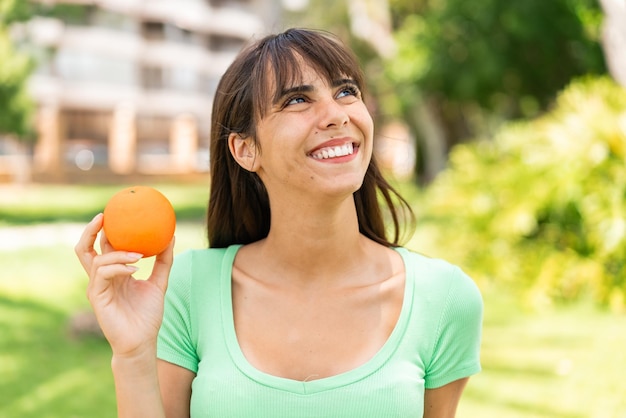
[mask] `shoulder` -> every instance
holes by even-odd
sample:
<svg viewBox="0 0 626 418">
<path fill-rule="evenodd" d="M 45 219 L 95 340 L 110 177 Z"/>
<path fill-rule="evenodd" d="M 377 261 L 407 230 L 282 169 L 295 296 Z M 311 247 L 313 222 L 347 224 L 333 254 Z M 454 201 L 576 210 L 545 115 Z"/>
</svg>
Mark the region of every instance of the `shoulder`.
<svg viewBox="0 0 626 418">
<path fill-rule="evenodd" d="M 426 296 L 432 302 L 447 305 L 462 302 L 466 304 L 474 305 L 482 310 L 482 297 L 479 289 L 473 279 L 458 266 L 445 260 L 426 256 L 405 248 L 400 248 L 399 251 L 405 262 L 407 279 L 413 281 L 415 294 L 421 297 Z"/>
<path fill-rule="evenodd" d="M 406 263 L 407 277 L 407 284 L 412 286 L 411 330 L 420 337 L 425 369 L 425 388 L 430 389 L 440 387 L 459 379 L 469 376 L 480 371 L 480 345 L 482 330 L 483 302 L 478 286 L 461 268 L 445 260 L 428 257 L 408 250 L 400 250 Z"/>
<path fill-rule="evenodd" d="M 192 249 L 187 249 L 176 255 L 175 254 L 174 262 L 183 263 L 188 263 L 196 261 L 201 261 L 209 259 L 222 258 L 231 247 L 224 248 L 214 248 Z"/>
<path fill-rule="evenodd" d="M 221 267 L 221 263 L 224 261 L 226 254 L 234 249 L 234 247 L 228 247 L 226 248 L 189 249 L 177 254 L 174 259 L 173 269 L 195 269 L 199 267 L 205 268 L 206 267 Z"/>
<path fill-rule="evenodd" d="M 227 248 L 190 249 L 182 252 L 176 255 L 171 269 L 169 281 L 170 286 L 181 286 L 185 288 L 190 288 L 197 285 L 197 282 L 203 283 L 207 280 L 196 280 L 200 277 L 215 276 L 219 274 L 228 258 L 227 253 L 234 251 L 233 247 Z"/>
</svg>

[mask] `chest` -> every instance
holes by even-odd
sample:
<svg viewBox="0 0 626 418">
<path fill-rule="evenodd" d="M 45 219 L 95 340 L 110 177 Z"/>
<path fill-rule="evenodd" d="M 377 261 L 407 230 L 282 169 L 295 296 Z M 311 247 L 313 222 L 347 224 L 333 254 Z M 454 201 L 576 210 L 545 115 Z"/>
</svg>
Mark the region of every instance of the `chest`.
<svg viewBox="0 0 626 418">
<path fill-rule="evenodd" d="M 392 360 L 374 374 L 355 376 L 351 374 L 307 382 L 297 382 L 289 380 L 274 379 L 267 375 L 258 375 L 254 373 L 249 376 L 244 375 L 235 368 L 213 370 L 211 361 L 207 361 L 206 368 L 201 367 L 193 385 L 191 404 L 191 417 L 315 418 L 395 418 L 417 418 L 423 416 L 424 394 L 424 380 L 419 377 L 422 372 L 415 365 Z"/>
<path fill-rule="evenodd" d="M 236 338 L 243 355 L 252 366 L 267 374 L 298 381 L 308 381 L 330 377 L 352 370 L 368 362 L 385 344 L 394 330 L 402 308 L 404 289 L 404 276 L 393 277 L 375 286 L 320 292 L 288 292 L 273 288 L 265 288 L 242 277 L 233 277 L 233 314 Z"/>
<path fill-rule="evenodd" d="M 311 319 L 318 325 L 315 332 L 303 333 L 297 330 L 294 334 L 313 337 L 330 329 L 335 337 L 343 330 L 351 331 L 355 324 L 366 323 L 370 332 L 374 323 L 383 323 L 382 318 L 393 314 L 384 305 L 371 304 L 366 294 L 351 300 L 352 306 L 366 305 L 372 308 L 361 313 L 349 305 L 345 296 L 323 305 L 314 315 L 310 307 L 320 305 L 320 299 L 303 300 L 291 297 L 292 304 L 276 305 L 276 300 L 263 298 L 264 292 L 247 293 L 245 289 L 238 289 L 235 272 L 225 268 L 218 281 L 204 281 L 212 285 L 193 291 L 192 311 L 200 320 L 191 326 L 197 331 L 191 337 L 197 341 L 198 371 L 193 383 L 191 406 L 191 417 L 237 417 L 246 416 L 279 418 L 330 417 L 354 418 L 385 417 L 422 417 L 425 383 L 425 365 L 433 347 L 427 321 L 422 320 L 430 310 L 426 300 L 415 301 L 415 274 L 411 271 L 399 280 L 400 286 L 382 286 L 382 293 L 395 289 L 404 297 L 396 295 L 396 305 L 402 297 L 402 308 L 390 336 L 374 356 L 365 363 L 343 373 L 329 373 L 329 377 L 293 380 L 289 377 L 299 378 L 292 370 L 286 361 L 272 364 L 282 369 L 271 369 L 261 357 L 258 362 L 250 361 L 251 355 L 267 352 L 281 360 L 281 353 L 289 352 L 281 340 L 291 328 L 285 325 Z M 258 352 L 246 350 L 245 357 L 241 348 L 253 345 L 252 336 L 268 346 L 280 347 L 275 353 L 271 350 Z M 347 353 L 354 342 L 340 336 L 332 346 L 346 347 Z M 293 306 L 299 306 L 303 316 L 301 321 L 290 321 L 289 313 L 293 313 Z M 298 355 L 288 357 L 293 364 L 306 355 L 306 344 L 302 344 Z M 243 321 L 244 315 L 257 316 L 254 321 Z M 252 297 L 260 297 L 253 303 L 241 303 Z M 308 366 L 324 366 L 327 362 L 318 361 Z M 246 323 L 254 330 L 246 336 Z M 349 318 L 349 321 L 338 321 L 337 317 Z M 268 333 L 274 334 L 266 339 L 261 335 Z M 344 368 L 348 363 L 337 361 Z M 270 321 L 282 321 L 279 326 Z M 230 258 L 226 265 L 233 264 Z M 302 375 L 311 371 L 303 370 Z"/>
</svg>

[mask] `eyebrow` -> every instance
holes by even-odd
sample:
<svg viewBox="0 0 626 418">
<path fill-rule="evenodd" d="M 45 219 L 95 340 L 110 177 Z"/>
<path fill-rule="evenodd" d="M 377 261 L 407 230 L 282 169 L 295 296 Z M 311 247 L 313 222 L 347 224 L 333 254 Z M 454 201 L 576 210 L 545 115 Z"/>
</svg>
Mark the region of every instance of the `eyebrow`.
<svg viewBox="0 0 626 418">
<path fill-rule="evenodd" d="M 311 85 L 299 85 L 301 86 L 296 86 L 282 90 L 280 94 L 276 97 L 279 99 L 285 96 L 290 95 L 294 93 L 301 93 L 310 92 L 314 90 L 314 87 Z"/>
<path fill-rule="evenodd" d="M 331 84 L 332 86 L 333 87 L 337 87 L 348 84 L 354 85 L 355 87 L 359 87 L 354 79 L 348 78 L 345 78 L 341 79 L 333 80 Z"/>
<path fill-rule="evenodd" d="M 305 93 L 314 91 L 314 87 L 311 85 L 301 85 L 288 88 L 281 91 L 280 95 L 277 96 L 278 100 L 277 101 L 286 96 L 296 93 Z M 332 81 L 331 85 L 333 88 L 348 84 L 352 85 L 358 88 L 358 86 L 354 79 L 347 78 L 337 79 Z"/>
</svg>

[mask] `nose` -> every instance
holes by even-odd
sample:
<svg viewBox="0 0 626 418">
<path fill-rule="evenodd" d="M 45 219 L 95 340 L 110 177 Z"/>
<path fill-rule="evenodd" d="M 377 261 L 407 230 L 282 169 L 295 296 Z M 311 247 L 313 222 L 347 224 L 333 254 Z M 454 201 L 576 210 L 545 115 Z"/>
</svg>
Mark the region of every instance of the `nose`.
<svg viewBox="0 0 626 418">
<path fill-rule="evenodd" d="M 343 105 L 339 103 L 333 98 L 326 99 L 320 103 L 322 109 L 319 124 L 320 129 L 325 129 L 341 127 L 347 125 L 350 119 L 348 112 Z"/>
</svg>

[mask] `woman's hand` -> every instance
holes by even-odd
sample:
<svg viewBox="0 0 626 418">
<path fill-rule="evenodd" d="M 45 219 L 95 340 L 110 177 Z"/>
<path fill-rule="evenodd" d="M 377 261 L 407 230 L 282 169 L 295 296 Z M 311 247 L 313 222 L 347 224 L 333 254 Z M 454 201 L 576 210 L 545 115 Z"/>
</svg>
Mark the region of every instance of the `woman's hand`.
<svg viewBox="0 0 626 418">
<path fill-rule="evenodd" d="M 87 296 L 93 308 L 101 328 L 112 349 L 114 356 L 121 357 L 133 357 L 148 352 L 155 353 L 157 335 L 162 322 L 164 297 L 167 286 L 168 278 L 173 259 L 174 238 L 166 249 L 156 257 L 150 277 L 146 280 L 137 280 L 131 275 L 138 269 L 131 265 L 140 259 L 141 255 L 113 249 L 102 232 L 100 242 L 102 254 L 95 252 L 94 245 L 98 234 L 102 228 L 103 215 L 99 214 L 88 224 L 75 248 L 76 253 L 83 267 L 90 277 L 87 289 Z"/>
</svg>

